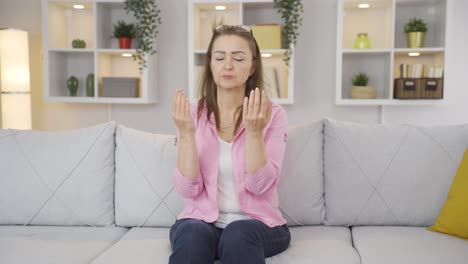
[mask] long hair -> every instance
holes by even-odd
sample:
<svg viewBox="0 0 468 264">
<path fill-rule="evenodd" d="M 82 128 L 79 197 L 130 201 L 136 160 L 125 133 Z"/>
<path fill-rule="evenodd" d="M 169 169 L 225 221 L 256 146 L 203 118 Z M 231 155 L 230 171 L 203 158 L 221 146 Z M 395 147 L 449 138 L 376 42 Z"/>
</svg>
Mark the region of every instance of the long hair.
<svg viewBox="0 0 468 264">
<path fill-rule="evenodd" d="M 211 68 L 211 64 L 213 44 L 219 36 L 230 35 L 238 36 L 246 40 L 248 44 L 253 57 L 252 60 L 253 72 L 246 81 L 245 96 L 249 96 L 251 90 L 254 90 L 257 86 L 261 91 L 264 89 L 263 72 L 260 49 L 251 31 L 246 29 L 245 26 L 233 26 L 223 25 L 214 30 L 206 55 L 204 69 L 201 77 L 199 91 L 198 112 L 198 120 L 200 118 L 205 108 L 206 108 L 206 120 L 210 120 L 211 115 L 214 114 L 217 129 L 219 129 L 220 122 L 219 111 L 217 101 L 217 86 L 214 80 Z M 234 136 L 242 121 L 242 105 L 236 110 L 235 114 L 240 111 L 239 117 L 235 120 L 235 128 L 233 134 Z"/>
</svg>

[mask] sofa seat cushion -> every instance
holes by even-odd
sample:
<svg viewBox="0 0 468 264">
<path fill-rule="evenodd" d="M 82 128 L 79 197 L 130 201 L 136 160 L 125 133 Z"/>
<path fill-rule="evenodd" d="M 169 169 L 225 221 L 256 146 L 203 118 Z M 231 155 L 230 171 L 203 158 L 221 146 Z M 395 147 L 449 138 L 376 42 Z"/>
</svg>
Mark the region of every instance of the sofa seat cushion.
<svg viewBox="0 0 468 264">
<path fill-rule="evenodd" d="M 364 226 L 360 227 L 352 227 L 353 244 L 361 257 L 362 264 L 392 264 L 396 263 L 403 264 L 419 264 L 417 263 L 432 264 L 446 263 L 455 264 L 463 264 L 467 263 L 468 255 L 468 240 L 466 240 L 445 234 L 429 231 L 422 227 L 416 227 L 378 226 Z"/>
<path fill-rule="evenodd" d="M 115 227 L 77 227 L 45 226 L 0 226 L 0 263 L 5 264 L 28 264 L 32 263 L 37 264 L 61 264 L 65 263 L 70 264 L 88 264 L 97 256 L 116 242 L 129 230 L 125 228 Z"/>
<path fill-rule="evenodd" d="M 344 264 L 351 263 L 356 264 L 360 263 L 358 254 L 353 248 L 351 242 L 351 234 L 348 228 L 342 227 L 312 226 L 306 227 L 291 227 L 292 241 L 291 246 L 284 252 L 276 256 L 267 259 L 267 263 L 271 264 L 288 263 L 293 263 L 297 264 L 304 263 L 329 264 Z M 127 263 L 150 264 L 160 264 L 167 263 L 171 253 L 171 249 L 169 239 L 169 228 L 148 228 L 132 228 L 122 239 L 96 259 L 92 264 L 122 264 Z M 218 264 L 222 262 L 217 261 Z"/>
</svg>

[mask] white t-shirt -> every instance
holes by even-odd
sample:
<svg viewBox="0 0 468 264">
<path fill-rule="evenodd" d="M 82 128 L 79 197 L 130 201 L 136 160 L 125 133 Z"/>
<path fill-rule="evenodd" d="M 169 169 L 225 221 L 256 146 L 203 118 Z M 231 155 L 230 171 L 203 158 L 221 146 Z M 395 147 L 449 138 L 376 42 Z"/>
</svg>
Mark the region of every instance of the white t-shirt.
<svg viewBox="0 0 468 264">
<path fill-rule="evenodd" d="M 219 216 L 214 225 L 221 228 L 225 228 L 230 223 L 237 220 L 247 219 L 251 219 L 253 218 L 243 213 L 240 209 L 238 195 L 235 185 L 232 170 L 232 164 L 231 153 L 232 143 L 229 143 L 218 137 L 220 151 L 218 177 L 217 191 L 219 214 Z"/>
</svg>

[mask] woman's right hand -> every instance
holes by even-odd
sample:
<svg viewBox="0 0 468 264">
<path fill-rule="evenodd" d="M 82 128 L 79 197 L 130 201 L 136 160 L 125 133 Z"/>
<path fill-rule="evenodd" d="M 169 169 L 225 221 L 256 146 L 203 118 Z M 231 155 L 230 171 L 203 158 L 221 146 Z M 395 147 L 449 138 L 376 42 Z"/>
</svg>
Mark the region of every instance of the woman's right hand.
<svg viewBox="0 0 468 264">
<path fill-rule="evenodd" d="M 178 128 L 180 135 L 186 134 L 190 134 L 195 132 L 195 128 L 190 111 L 190 105 L 188 99 L 185 94 L 181 89 L 178 89 L 175 96 L 173 97 L 172 112 L 172 116 L 177 128 Z"/>
</svg>

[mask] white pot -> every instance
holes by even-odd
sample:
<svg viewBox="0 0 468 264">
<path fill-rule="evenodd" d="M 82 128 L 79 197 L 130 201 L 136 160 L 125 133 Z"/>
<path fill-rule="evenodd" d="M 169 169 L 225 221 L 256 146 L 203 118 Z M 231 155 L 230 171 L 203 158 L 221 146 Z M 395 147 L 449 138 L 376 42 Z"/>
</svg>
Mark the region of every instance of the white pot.
<svg viewBox="0 0 468 264">
<path fill-rule="evenodd" d="M 377 94 L 376 89 L 372 87 L 368 86 L 352 86 L 350 93 L 350 97 L 353 99 L 375 99 Z"/>
</svg>

